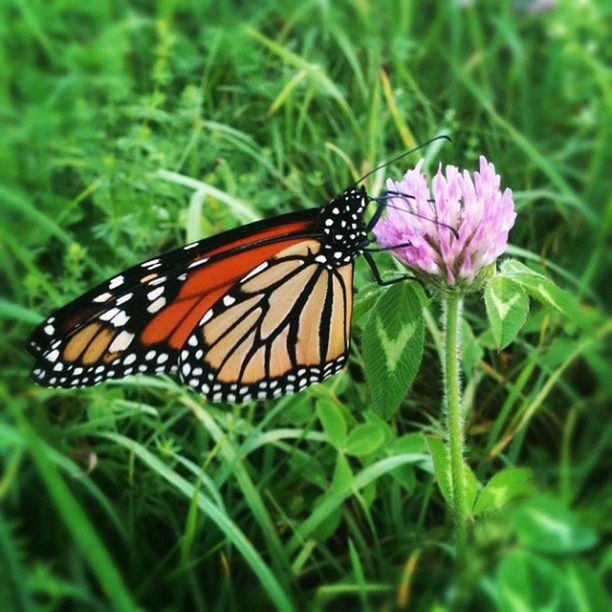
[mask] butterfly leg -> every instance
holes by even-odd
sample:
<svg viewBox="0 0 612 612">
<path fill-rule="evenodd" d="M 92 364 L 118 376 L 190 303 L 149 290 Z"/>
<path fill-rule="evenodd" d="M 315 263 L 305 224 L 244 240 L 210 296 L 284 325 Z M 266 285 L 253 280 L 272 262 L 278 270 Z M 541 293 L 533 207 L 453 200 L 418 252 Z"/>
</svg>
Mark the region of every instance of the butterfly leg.
<svg viewBox="0 0 612 612">
<path fill-rule="evenodd" d="M 365 247 L 364 250 L 365 252 L 374 253 L 391 251 L 412 246 L 412 242 L 401 243 L 396 245 L 385 247 L 373 247 L 375 248 Z"/>
<path fill-rule="evenodd" d="M 375 280 L 379 286 L 389 286 L 403 281 L 410 280 L 415 280 L 420 283 L 422 282 L 415 277 L 411 275 L 403 275 L 399 277 L 391 279 L 385 280 L 381 277 L 380 273 L 372 256 L 369 251 L 364 251 L 363 254 L 365 260 L 369 266 L 372 271 Z"/>
</svg>

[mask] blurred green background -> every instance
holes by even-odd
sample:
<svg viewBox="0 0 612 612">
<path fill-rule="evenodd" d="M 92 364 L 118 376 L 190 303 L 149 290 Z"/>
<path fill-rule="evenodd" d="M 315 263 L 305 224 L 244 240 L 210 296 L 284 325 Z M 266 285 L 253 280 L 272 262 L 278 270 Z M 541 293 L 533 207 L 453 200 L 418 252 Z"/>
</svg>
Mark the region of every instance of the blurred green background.
<svg viewBox="0 0 612 612">
<path fill-rule="evenodd" d="M 147 1 L 1 0 L 0 5 L 0 403 L 0 600 L 4 610 L 199 609 L 445 609 L 462 603 L 481 610 L 611 610 L 612 530 L 610 324 L 610 276 L 612 93 L 609 2 L 595 0 L 544 2 L 429 1 Z M 364 264 L 358 263 L 354 347 L 348 371 L 326 383 L 280 401 L 225 409 L 213 406 L 168 378 L 133 379 L 73 392 L 35 388 L 30 382 L 26 337 L 44 315 L 115 272 L 175 246 L 257 218 L 321 204 L 374 165 L 440 133 L 452 135 L 453 143 L 429 151 L 429 169 L 441 161 L 476 170 L 478 154 L 486 154 L 514 192 L 519 217 L 511 235 L 511 254 L 552 277 L 572 295 L 581 314 L 576 321 L 536 304 L 518 341 L 503 351 L 495 351 L 478 296 L 467 304 L 463 361 L 468 458 L 485 496 L 474 508 L 472 570 L 458 583 L 453 572 L 451 530 L 429 456 L 445 429 L 439 406 L 441 384 L 436 355 L 438 309 L 430 305 L 424 362 L 413 389 L 392 421 L 383 421 L 371 410 L 360 348 L 364 315 L 377 291 Z M 393 457 L 410 452 L 421 458 L 396 466 Z M 385 275 L 396 269 L 387 255 L 377 258 Z M 367 180 L 372 194 L 381 190 L 382 173 Z M 398 177 L 404 165 L 387 170 Z"/>
</svg>

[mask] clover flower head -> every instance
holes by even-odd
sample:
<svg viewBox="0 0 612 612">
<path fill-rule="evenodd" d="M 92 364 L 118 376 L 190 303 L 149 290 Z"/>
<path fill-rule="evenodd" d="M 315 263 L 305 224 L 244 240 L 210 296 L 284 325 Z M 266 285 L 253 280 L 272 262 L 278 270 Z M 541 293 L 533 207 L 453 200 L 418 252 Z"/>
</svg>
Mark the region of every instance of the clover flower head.
<svg viewBox="0 0 612 612">
<path fill-rule="evenodd" d="M 373 229 L 379 244 L 388 247 L 409 243 L 406 247 L 392 250 L 393 254 L 403 263 L 414 271 L 417 277 L 445 288 L 457 289 L 475 286 L 480 274 L 506 250 L 509 234 L 516 217 L 511 189 L 500 190 L 500 179 L 493 164 L 481 155 L 479 170 L 472 175 L 466 170 L 460 171 L 457 167 L 449 165 L 444 172 L 440 166 L 429 187 L 426 176 L 421 170 L 424 160 L 419 161 L 414 169 L 408 171 L 400 181 L 387 180 L 388 204 L 385 215 Z"/>
</svg>

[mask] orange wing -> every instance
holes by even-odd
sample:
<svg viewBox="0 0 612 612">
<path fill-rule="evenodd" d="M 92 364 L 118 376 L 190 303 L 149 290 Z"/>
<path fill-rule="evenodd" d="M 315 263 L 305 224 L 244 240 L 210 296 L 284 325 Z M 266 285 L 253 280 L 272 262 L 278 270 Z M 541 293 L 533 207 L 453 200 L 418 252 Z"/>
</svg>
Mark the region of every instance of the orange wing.
<svg viewBox="0 0 612 612">
<path fill-rule="evenodd" d="M 138 265 L 108 280 L 54 313 L 37 328 L 31 337 L 29 349 L 38 358 L 32 373 L 36 382 L 46 386 L 73 387 L 93 385 L 110 378 L 120 378 L 137 372 L 156 373 L 175 371 L 178 364 L 178 352 L 205 312 L 249 272 L 281 251 L 316 234 L 313 221 L 319 210 L 314 209 L 251 224 L 181 248 Z"/>
</svg>

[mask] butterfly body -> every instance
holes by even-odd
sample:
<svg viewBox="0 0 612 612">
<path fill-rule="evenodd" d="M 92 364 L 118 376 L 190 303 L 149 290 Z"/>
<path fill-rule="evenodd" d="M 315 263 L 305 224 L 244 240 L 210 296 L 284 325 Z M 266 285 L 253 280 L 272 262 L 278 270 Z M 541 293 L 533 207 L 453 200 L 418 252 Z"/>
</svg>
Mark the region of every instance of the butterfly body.
<svg viewBox="0 0 612 612">
<path fill-rule="evenodd" d="M 350 346 L 354 260 L 369 242 L 364 215 L 368 197 L 364 188 L 351 187 L 322 207 L 258 222 L 182 247 L 136 266 L 112 278 L 55 312 L 33 332 L 28 349 L 38 359 L 32 373 L 35 381 L 45 386 L 74 387 L 95 385 L 103 381 L 139 373 L 153 374 L 178 372 L 182 379 L 211 400 L 240 403 L 256 398 L 263 399 L 296 392 L 337 372 L 346 362 Z"/>
</svg>

